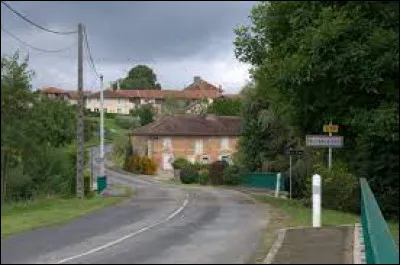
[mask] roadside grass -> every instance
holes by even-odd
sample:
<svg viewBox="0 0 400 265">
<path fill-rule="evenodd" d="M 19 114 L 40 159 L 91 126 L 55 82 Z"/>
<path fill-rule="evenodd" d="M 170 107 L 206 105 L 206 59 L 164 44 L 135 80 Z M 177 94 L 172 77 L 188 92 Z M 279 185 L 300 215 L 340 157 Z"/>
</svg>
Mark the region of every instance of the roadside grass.
<svg viewBox="0 0 400 265">
<path fill-rule="evenodd" d="M 118 136 L 124 135 L 128 133 L 130 131 L 127 129 L 122 128 L 116 124 L 115 119 L 116 118 L 104 118 L 104 127 L 108 129 L 109 130 L 111 134 L 111 138 L 114 139 L 118 138 Z M 98 117 L 86 117 L 86 119 L 91 120 L 99 121 L 101 119 Z M 96 143 L 100 140 L 96 139 L 95 138 L 95 143 Z"/>
<path fill-rule="evenodd" d="M 111 205 L 115 205 L 128 197 L 132 194 L 127 192 L 126 196 L 114 197 L 104 197 L 97 195 L 91 198 L 82 199 L 72 198 L 49 197 L 45 198 L 39 198 L 31 201 L 14 203 L 4 205 L 1 212 L 1 238 L 3 238 L 18 233 L 46 226 L 61 224 L 71 220 Z"/>
<path fill-rule="evenodd" d="M 280 222 L 284 221 L 283 226 L 288 227 L 311 226 L 312 220 L 312 209 L 304 206 L 298 201 L 272 197 L 265 195 L 252 195 L 257 201 L 265 203 L 280 211 L 286 216 L 285 220 L 279 219 Z M 361 222 L 359 215 L 348 213 L 332 210 L 322 209 L 321 216 L 321 222 L 323 226 L 353 225 L 354 223 Z M 393 237 L 397 244 L 398 247 L 399 243 L 399 223 L 397 222 L 389 221 L 388 224 L 390 230 L 391 230 Z"/>
</svg>

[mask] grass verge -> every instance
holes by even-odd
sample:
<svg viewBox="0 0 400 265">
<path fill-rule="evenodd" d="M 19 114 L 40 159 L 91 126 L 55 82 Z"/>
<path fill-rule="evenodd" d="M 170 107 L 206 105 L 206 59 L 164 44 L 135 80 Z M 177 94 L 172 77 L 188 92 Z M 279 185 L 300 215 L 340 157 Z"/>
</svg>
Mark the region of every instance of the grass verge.
<svg viewBox="0 0 400 265">
<path fill-rule="evenodd" d="M 64 223 L 73 219 L 95 211 L 118 203 L 127 198 L 131 194 L 127 194 L 127 196 L 121 197 L 105 197 L 97 196 L 85 199 L 69 198 L 49 197 L 21 203 L 13 203 L 3 206 L 1 214 L 1 237 L 4 238 L 11 235 L 22 232 L 45 226 L 60 224 Z"/>
<path fill-rule="evenodd" d="M 280 218 L 278 222 L 283 222 L 282 227 L 288 227 L 311 226 L 312 220 L 312 213 L 311 209 L 304 206 L 298 201 L 294 200 L 290 201 L 290 200 L 272 197 L 264 195 L 252 195 L 257 201 L 269 204 L 271 206 L 275 209 L 281 212 L 281 217 L 283 214 L 286 218 Z M 361 221 L 359 215 L 341 212 L 339 211 L 322 209 L 321 218 L 322 226 L 354 225 L 353 224 Z M 399 244 L 399 223 L 388 221 L 389 229 L 390 229 L 398 246 Z"/>
</svg>

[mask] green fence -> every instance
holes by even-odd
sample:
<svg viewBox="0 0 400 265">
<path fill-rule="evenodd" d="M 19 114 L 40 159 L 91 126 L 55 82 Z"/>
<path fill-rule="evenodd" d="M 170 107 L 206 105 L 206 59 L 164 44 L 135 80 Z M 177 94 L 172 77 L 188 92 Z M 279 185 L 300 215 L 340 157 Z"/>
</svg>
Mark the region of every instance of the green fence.
<svg viewBox="0 0 400 265">
<path fill-rule="evenodd" d="M 361 217 L 364 239 L 366 260 L 368 264 L 399 264 L 399 252 L 393 239 L 387 224 L 381 212 L 378 204 L 367 182 L 364 178 L 360 178 L 361 192 Z"/>
<path fill-rule="evenodd" d="M 243 179 L 242 185 L 258 188 L 265 188 L 269 189 L 274 190 L 276 189 L 277 181 L 277 177 L 278 173 L 256 172 L 251 172 L 247 174 L 246 174 L 244 178 Z M 285 183 L 284 176 L 281 174 L 279 189 L 280 191 L 285 190 Z"/>
</svg>

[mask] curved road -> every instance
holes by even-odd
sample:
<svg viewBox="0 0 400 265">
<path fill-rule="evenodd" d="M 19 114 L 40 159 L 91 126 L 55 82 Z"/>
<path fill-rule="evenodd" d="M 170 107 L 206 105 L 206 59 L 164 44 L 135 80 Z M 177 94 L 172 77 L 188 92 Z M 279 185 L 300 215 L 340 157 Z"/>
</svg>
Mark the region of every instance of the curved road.
<svg viewBox="0 0 400 265">
<path fill-rule="evenodd" d="M 256 204 L 241 192 L 208 187 L 190 188 L 182 186 L 166 185 L 156 181 L 149 181 L 139 176 L 135 177 L 106 169 L 109 183 L 131 185 L 136 191 L 135 196 L 126 202 L 94 213 L 60 226 L 41 228 L 14 236 L 1 241 L 1 263 L 98 263 L 102 264 L 127 263 L 210 263 L 247 263 L 253 256 L 261 240 L 268 219 L 266 207 Z"/>
</svg>

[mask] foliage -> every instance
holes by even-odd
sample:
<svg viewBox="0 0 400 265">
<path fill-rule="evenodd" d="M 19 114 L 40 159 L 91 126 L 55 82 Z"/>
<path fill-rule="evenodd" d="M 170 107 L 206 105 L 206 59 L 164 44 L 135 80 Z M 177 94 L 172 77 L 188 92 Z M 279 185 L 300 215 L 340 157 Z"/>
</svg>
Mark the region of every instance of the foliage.
<svg viewBox="0 0 400 265">
<path fill-rule="evenodd" d="M 173 97 L 166 97 L 162 105 L 161 112 L 164 115 L 170 115 L 185 114 L 186 109 L 187 105 L 187 101 L 185 100 Z"/>
<path fill-rule="evenodd" d="M 190 184 L 195 183 L 197 182 L 199 178 L 198 171 L 192 166 L 187 166 L 189 167 L 182 168 L 180 172 L 180 179 L 182 183 L 186 184 Z"/>
<path fill-rule="evenodd" d="M 210 182 L 212 185 L 223 185 L 224 181 L 223 182 L 223 177 L 224 171 L 227 166 L 225 162 L 221 161 L 217 161 L 210 164 L 209 172 L 209 176 Z"/>
<path fill-rule="evenodd" d="M 241 100 L 239 99 L 232 99 L 218 98 L 213 101 L 211 105 L 207 108 L 207 113 L 214 114 L 220 116 L 240 116 L 241 114 Z"/>
<path fill-rule="evenodd" d="M 154 114 L 152 110 L 149 106 L 141 106 L 133 111 L 131 114 L 134 116 L 135 116 L 139 117 L 140 121 L 140 125 L 143 126 L 148 124 L 154 121 Z"/>
<path fill-rule="evenodd" d="M 172 164 L 173 168 L 176 169 L 182 169 L 191 165 L 190 161 L 189 161 L 184 158 L 178 157 L 180 158 L 175 159 Z"/>
<path fill-rule="evenodd" d="M 304 145 L 305 134 L 316 134 L 321 132 L 322 126 L 331 120 L 340 126 L 340 133 L 345 139 L 345 149 L 335 151 L 334 155 L 343 158 L 343 162 L 349 166 L 349 170 L 358 177 L 366 177 L 377 196 L 380 206 L 387 217 L 398 218 L 399 181 L 398 162 L 398 112 L 399 95 L 398 91 L 399 53 L 399 2 L 339 2 L 260 2 L 252 9 L 250 17 L 252 25 L 236 28 L 235 53 L 238 59 L 253 65 L 252 74 L 254 86 L 245 91 L 244 114 L 244 132 L 241 142 L 241 150 L 246 157 L 246 165 L 252 169 L 259 167 L 263 160 L 278 161 L 284 147 Z M 279 134 L 270 132 L 270 126 L 278 128 Z M 286 167 L 282 162 L 278 167 Z"/>
<path fill-rule="evenodd" d="M 125 163 L 124 168 L 126 170 L 130 172 L 135 173 L 149 175 L 153 175 L 156 173 L 157 167 L 155 161 L 145 156 L 141 157 L 142 156 L 133 155 L 129 157 L 128 157 Z"/>
<path fill-rule="evenodd" d="M 235 165 L 231 165 L 224 169 L 223 174 L 223 181 L 225 185 L 238 185 L 242 183 L 243 173 L 244 173 L 240 168 L 239 166 Z"/>
<path fill-rule="evenodd" d="M 30 91 L 32 73 L 28 68 L 28 61 L 20 59 L 19 54 L 15 53 L 12 57 L 2 57 L 1 94 L 2 105 L 1 110 L 1 175 L 2 199 L 8 202 L 16 200 L 27 200 L 38 196 L 55 194 L 68 196 L 76 192 L 73 185 L 76 172 L 74 163 L 65 152 L 65 146 L 70 144 L 74 141 L 76 133 L 75 124 L 76 126 L 74 108 L 61 101 L 51 101 Z"/>
<path fill-rule="evenodd" d="M 125 129 L 130 129 L 128 130 L 134 129 L 140 126 L 139 120 L 135 117 L 129 116 L 122 116 L 120 115 L 115 117 L 115 124 L 119 127 Z"/>
<path fill-rule="evenodd" d="M 153 89 L 160 90 L 161 88 L 160 84 L 156 83 L 157 79 L 156 75 L 151 68 L 145 65 L 137 65 L 131 69 L 128 73 L 127 77 L 119 80 L 120 84 L 120 89 L 124 90 L 137 89 Z M 112 85 L 115 90 L 117 87 L 117 82 L 114 82 Z"/>
<path fill-rule="evenodd" d="M 122 135 L 118 137 L 113 141 L 113 147 L 111 156 L 113 161 L 117 165 L 122 168 L 124 167 L 124 161 L 125 161 L 128 154 L 128 151 L 131 147 L 130 142 L 128 137 L 124 135 Z"/>
<path fill-rule="evenodd" d="M 198 171 L 199 176 L 198 178 L 199 184 L 203 185 L 207 185 L 209 182 L 209 173 L 207 169 L 200 169 L 202 170 Z"/>
</svg>

